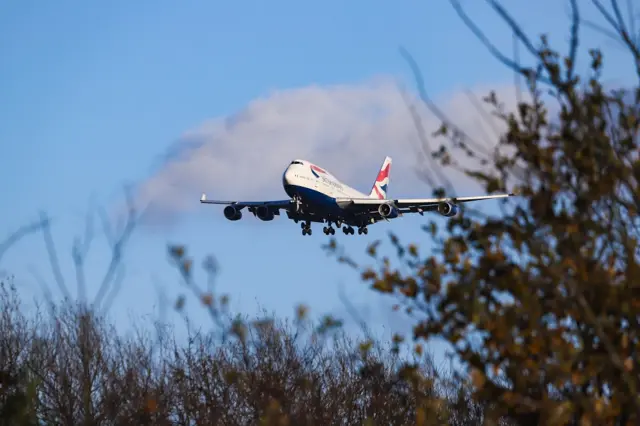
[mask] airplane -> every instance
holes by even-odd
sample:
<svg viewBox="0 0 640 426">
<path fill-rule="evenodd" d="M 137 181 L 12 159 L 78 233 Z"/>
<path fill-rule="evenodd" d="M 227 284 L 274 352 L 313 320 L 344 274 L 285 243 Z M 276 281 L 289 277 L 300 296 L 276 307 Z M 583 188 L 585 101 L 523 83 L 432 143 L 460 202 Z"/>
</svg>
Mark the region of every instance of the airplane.
<svg viewBox="0 0 640 426">
<path fill-rule="evenodd" d="M 298 159 L 291 161 L 283 173 L 282 182 L 284 190 L 290 198 L 285 200 L 259 201 L 231 201 L 211 200 L 203 193 L 200 200 L 202 204 L 226 205 L 223 211 L 224 215 L 228 220 L 235 221 L 242 219 L 242 209 L 246 209 L 262 221 L 270 221 L 280 214 L 281 210 L 285 211 L 288 217 L 296 223 L 301 222 L 302 235 L 312 235 L 311 223 L 324 223 L 323 232 L 327 235 L 335 235 L 334 223 L 346 235 L 354 235 L 356 226 L 359 235 L 368 233 L 367 226 L 384 220 L 395 219 L 406 213 L 418 213 L 422 216 L 425 211 L 436 211 L 446 217 L 456 216 L 458 209 L 457 203 L 504 198 L 514 196 L 512 193 L 491 195 L 450 198 L 394 199 L 387 198 L 387 193 L 392 160 L 388 155 L 384 160 L 368 196 L 343 183 L 326 170 L 306 160 Z"/>
</svg>

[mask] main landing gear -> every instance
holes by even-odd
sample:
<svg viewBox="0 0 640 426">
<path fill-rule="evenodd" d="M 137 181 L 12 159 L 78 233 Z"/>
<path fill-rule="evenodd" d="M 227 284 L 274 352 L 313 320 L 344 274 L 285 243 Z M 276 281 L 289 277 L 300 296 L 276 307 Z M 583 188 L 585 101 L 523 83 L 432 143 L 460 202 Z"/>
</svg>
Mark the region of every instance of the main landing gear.
<svg viewBox="0 0 640 426">
<path fill-rule="evenodd" d="M 342 229 L 345 235 L 354 235 L 355 231 L 353 227 L 345 225 Z M 366 226 L 362 227 L 358 227 L 358 234 L 360 235 L 364 234 L 368 234 L 368 230 Z"/>
<path fill-rule="evenodd" d="M 301 222 L 302 235 L 312 235 L 311 225 L 309 221 Z M 331 222 L 328 225 L 323 227 L 323 231 L 325 235 L 335 235 L 336 229 L 331 226 Z M 346 225 L 342 227 L 342 229 L 345 235 L 355 235 L 355 230 L 352 226 Z M 368 234 L 368 230 L 366 226 L 358 227 L 358 235 Z"/>
<path fill-rule="evenodd" d="M 329 225 L 324 227 L 323 226 L 323 231 L 325 235 L 335 235 L 335 229 Z"/>
</svg>

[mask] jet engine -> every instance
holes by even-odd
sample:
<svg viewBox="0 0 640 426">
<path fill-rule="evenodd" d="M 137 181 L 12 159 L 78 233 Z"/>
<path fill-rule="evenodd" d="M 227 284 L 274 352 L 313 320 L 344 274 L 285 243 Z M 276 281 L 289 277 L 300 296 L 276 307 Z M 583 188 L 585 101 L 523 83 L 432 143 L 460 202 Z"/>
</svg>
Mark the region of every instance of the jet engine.
<svg viewBox="0 0 640 426">
<path fill-rule="evenodd" d="M 274 219 L 274 214 L 272 210 L 265 206 L 261 206 L 256 209 L 256 214 L 259 219 L 263 221 L 270 221 Z"/>
<path fill-rule="evenodd" d="M 388 203 L 384 203 L 379 206 L 378 211 L 380 215 L 384 218 L 394 218 L 398 216 L 397 210 L 390 204 Z"/>
<path fill-rule="evenodd" d="M 438 212 L 442 215 L 447 217 L 451 217 L 456 215 L 458 211 L 458 207 L 455 205 L 448 202 L 443 202 L 438 205 Z"/>
<path fill-rule="evenodd" d="M 239 209 L 232 205 L 229 205 L 224 208 L 223 212 L 225 217 L 229 220 L 234 221 L 240 220 L 242 216 L 242 212 Z"/>
</svg>

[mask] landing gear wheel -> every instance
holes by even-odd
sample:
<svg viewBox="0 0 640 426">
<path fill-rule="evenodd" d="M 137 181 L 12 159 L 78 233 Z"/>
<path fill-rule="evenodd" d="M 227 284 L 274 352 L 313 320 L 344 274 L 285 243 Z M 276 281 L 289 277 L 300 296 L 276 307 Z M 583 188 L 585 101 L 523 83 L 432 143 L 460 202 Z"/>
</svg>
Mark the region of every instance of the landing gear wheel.
<svg viewBox="0 0 640 426">
<path fill-rule="evenodd" d="M 362 229 L 362 233 L 366 235 L 367 233 L 368 235 L 368 229 L 369 228 L 365 227 Z"/>
<path fill-rule="evenodd" d="M 361 235 L 362 235 L 363 231 L 363 230 L 362 228 L 358 228 L 358 234 Z"/>
<path fill-rule="evenodd" d="M 323 231 L 326 235 L 335 235 L 335 229 L 331 227 L 325 227 L 324 226 Z"/>
<path fill-rule="evenodd" d="M 343 232 L 347 235 L 354 235 L 354 228 L 350 226 L 344 226 L 343 228 Z"/>
</svg>

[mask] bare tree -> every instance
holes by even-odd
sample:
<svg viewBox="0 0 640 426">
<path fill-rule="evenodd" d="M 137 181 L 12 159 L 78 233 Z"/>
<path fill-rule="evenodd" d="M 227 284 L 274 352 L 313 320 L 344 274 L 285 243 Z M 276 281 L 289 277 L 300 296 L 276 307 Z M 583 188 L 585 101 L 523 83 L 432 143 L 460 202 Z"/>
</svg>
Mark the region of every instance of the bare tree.
<svg viewBox="0 0 640 426">
<path fill-rule="evenodd" d="M 316 324 L 308 320 L 292 323 L 260 317 L 255 321 L 244 320 L 249 326 L 244 340 L 230 339 L 222 343 L 217 333 L 191 329 L 184 344 L 179 344 L 171 330 L 164 330 L 158 339 L 143 325 L 138 332 L 126 337 L 121 335 L 100 316 L 87 317 L 83 307 L 68 301 L 57 306 L 52 315 L 24 316 L 16 290 L 3 285 L 0 300 L 3 316 L 0 322 L 0 350 L 2 354 L 0 400 L 2 419 L 9 424 L 121 425 L 267 424 L 333 425 L 370 423 L 381 424 L 479 424 L 477 409 L 459 397 L 465 391 L 435 379 L 431 358 L 425 354 L 413 366 L 426 380 L 417 383 L 400 356 L 379 342 L 354 340 L 340 329 L 325 339 L 319 337 Z"/>
</svg>

